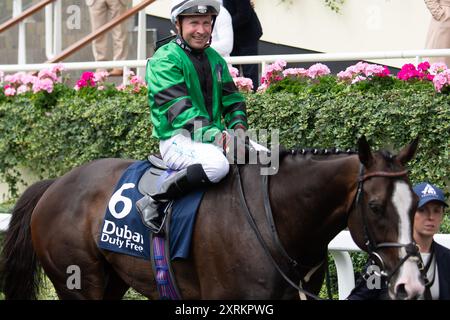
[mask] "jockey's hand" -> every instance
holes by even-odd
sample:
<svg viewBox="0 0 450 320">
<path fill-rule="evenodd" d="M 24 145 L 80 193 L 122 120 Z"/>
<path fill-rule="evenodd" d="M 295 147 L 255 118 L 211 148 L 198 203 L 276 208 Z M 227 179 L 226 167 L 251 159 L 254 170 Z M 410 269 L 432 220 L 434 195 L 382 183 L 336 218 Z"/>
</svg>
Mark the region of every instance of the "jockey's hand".
<svg viewBox="0 0 450 320">
<path fill-rule="evenodd" d="M 232 137 L 231 136 L 228 132 L 224 130 L 224 131 L 219 134 L 216 136 L 214 141 L 213 144 L 217 146 L 223 150 L 224 155 L 227 155 L 229 152 L 229 150 L 231 142 Z"/>
<path fill-rule="evenodd" d="M 246 163 L 246 158 L 248 158 L 249 142 L 249 138 L 246 133 L 246 129 L 243 125 L 237 124 L 239 125 L 234 126 L 234 130 L 229 131 L 232 138 L 232 143 L 230 152 L 226 155 L 231 164 L 232 163 L 242 164 Z"/>
<path fill-rule="evenodd" d="M 243 140 L 244 140 L 249 137 L 246 137 L 246 132 L 245 134 L 246 129 L 243 125 L 239 124 L 238 123 L 235 127 L 234 125 L 234 135 Z"/>
<path fill-rule="evenodd" d="M 237 125 L 231 131 L 231 129 L 223 131 L 221 134 L 217 135 L 213 143 L 217 146 L 223 150 L 224 154 L 227 158 L 230 163 L 244 164 L 246 162 L 246 158 L 248 158 L 249 142 L 249 138 L 245 131 L 246 127 Z"/>
</svg>

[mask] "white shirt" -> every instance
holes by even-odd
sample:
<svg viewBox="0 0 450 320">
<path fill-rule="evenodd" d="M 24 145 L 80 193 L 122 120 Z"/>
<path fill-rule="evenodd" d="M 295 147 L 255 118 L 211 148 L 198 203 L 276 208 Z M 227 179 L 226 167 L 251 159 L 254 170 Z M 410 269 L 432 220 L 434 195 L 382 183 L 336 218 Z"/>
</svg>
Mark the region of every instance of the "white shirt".
<svg viewBox="0 0 450 320">
<path fill-rule="evenodd" d="M 212 34 L 212 38 L 211 47 L 217 51 L 224 57 L 229 57 L 233 47 L 233 34 L 232 19 L 230 14 L 226 8 L 221 5 L 219 15 L 217 16 Z"/>
</svg>

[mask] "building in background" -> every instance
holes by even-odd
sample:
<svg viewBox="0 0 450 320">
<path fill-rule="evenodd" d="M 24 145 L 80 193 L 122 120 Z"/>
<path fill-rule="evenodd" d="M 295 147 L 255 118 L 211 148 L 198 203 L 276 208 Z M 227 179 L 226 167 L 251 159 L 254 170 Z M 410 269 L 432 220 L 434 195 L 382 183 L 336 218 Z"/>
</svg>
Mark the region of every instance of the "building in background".
<svg viewBox="0 0 450 320">
<path fill-rule="evenodd" d="M 405 5 L 406 0 L 345 0 L 338 14 L 325 6 L 325 0 L 292 0 L 288 1 L 260 0 L 254 0 L 255 8 L 264 30 L 260 43 L 260 54 L 310 53 L 315 52 L 352 52 L 410 50 L 424 49 L 426 34 L 430 17 L 423 0 L 408 0 L 408 5 Z M 168 36 L 171 25 L 168 20 L 169 6 L 170 1 L 156 1 L 147 8 L 148 20 L 148 25 L 158 29 L 158 37 Z M 373 62 L 398 67 L 408 62 L 414 62 L 414 58 L 413 59 L 379 60 Z"/>
</svg>

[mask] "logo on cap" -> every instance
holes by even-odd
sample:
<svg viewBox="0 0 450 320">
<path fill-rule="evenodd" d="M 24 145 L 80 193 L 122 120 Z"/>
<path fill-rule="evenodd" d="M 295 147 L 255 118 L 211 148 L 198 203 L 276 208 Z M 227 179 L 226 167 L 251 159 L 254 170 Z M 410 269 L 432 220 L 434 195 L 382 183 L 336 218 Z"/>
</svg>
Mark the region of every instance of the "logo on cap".
<svg viewBox="0 0 450 320">
<path fill-rule="evenodd" d="M 421 193 L 422 193 L 422 196 L 432 195 L 436 195 L 437 193 L 435 189 L 429 184 L 427 184 Z"/>
<path fill-rule="evenodd" d="M 199 5 L 198 8 L 198 12 L 201 13 L 207 13 L 207 10 L 208 12 L 207 6 Z"/>
</svg>

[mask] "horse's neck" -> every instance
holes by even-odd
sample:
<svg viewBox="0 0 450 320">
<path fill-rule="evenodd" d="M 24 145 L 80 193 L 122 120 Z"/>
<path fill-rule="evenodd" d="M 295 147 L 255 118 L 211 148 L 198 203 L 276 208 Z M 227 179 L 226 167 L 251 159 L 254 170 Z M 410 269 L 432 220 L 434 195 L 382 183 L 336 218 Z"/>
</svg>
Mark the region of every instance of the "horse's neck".
<svg viewBox="0 0 450 320">
<path fill-rule="evenodd" d="M 327 159 L 316 161 L 306 157 L 298 156 L 293 156 L 283 160 L 278 174 L 270 178 L 270 198 L 278 231 L 281 235 L 285 234 L 292 235 L 284 239 L 290 245 L 304 251 L 312 250 L 316 246 L 325 248 L 331 239 L 346 226 L 348 212 L 351 206 L 356 190 L 359 162 L 356 156 L 331 157 Z M 313 242 L 315 246 L 311 246 Z"/>
</svg>

